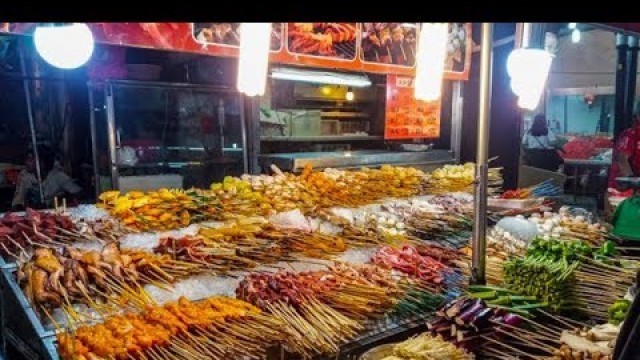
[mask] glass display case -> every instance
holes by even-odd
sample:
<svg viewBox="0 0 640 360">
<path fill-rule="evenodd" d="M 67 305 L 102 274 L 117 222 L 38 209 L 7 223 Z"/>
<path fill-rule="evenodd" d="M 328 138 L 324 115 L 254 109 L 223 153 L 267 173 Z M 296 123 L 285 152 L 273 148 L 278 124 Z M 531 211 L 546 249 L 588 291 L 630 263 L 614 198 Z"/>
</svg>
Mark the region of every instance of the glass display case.
<svg viewBox="0 0 640 360">
<path fill-rule="evenodd" d="M 112 81 L 104 83 L 90 83 L 89 88 L 94 166 L 97 193 L 112 189 L 124 191 L 137 190 L 151 190 L 161 188 L 189 188 L 194 187 L 207 188 L 212 182 L 221 180 L 225 175 L 239 175 L 247 171 L 246 128 L 241 95 L 231 88 L 188 84 L 129 81 Z"/>
</svg>

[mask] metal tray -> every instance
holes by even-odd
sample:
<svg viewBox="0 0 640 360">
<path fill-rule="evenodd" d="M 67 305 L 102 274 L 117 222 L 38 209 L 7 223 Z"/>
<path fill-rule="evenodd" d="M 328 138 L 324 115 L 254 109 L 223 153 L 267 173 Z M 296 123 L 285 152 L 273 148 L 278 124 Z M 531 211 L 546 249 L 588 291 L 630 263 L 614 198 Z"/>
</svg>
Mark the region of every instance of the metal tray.
<svg viewBox="0 0 640 360">
<path fill-rule="evenodd" d="M 288 153 L 261 155 L 259 160 L 263 168 L 268 169 L 273 163 L 284 171 L 299 171 L 307 165 L 311 165 L 314 169 L 335 168 L 355 168 L 364 166 L 375 167 L 386 164 L 398 166 L 411 166 L 431 164 L 439 164 L 452 163 L 454 160 L 452 153 L 447 150 L 432 150 L 425 152 L 416 152 L 400 151 L 396 152 L 371 150 L 364 150 L 362 151 L 332 152 L 312 152 Z"/>
<path fill-rule="evenodd" d="M 384 344 L 371 349 L 362 355 L 358 360 L 380 360 L 393 355 L 393 349 L 396 344 Z"/>
<path fill-rule="evenodd" d="M 16 268 L 14 263 L 12 268 L 2 268 L 0 276 L 0 290 L 2 294 L 1 303 L 2 336 L 4 341 L 12 346 L 26 359 L 31 360 L 59 360 L 55 343 L 55 332 L 46 330 L 17 283 L 15 276 Z"/>
</svg>

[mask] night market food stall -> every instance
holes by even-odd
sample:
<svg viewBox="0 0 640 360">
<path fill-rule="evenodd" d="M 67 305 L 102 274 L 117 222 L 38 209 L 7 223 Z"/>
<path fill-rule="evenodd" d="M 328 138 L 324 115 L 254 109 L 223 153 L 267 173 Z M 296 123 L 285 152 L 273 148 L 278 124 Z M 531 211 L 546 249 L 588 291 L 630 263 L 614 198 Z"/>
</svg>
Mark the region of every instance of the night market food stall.
<svg viewBox="0 0 640 360">
<path fill-rule="evenodd" d="M 0 244 L 3 257 L 3 338 L 28 356 L 50 359 L 152 359 L 235 358 L 356 357 L 376 343 L 399 340 L 382 355 L 364 354 L 363 359 L 445 358 L 470 359 L 474 354 L 498 358 L 546 356 L 567 359 L 577 356 L 606 359 L 628 304 L 622 299 L 634 279 L 637 262 L 617 249 L 608 225 L 570 208 L 553 211 L 542 201 L 486 211 L 487 196 L 513 204 L 556 195 L 559 190 L 545 183 L 525 189 L 503 190 L 503 169 L 488 166 L 486 143 L 479 141 L 480 186 L 474 163 L 455 165 L 460 128 L 455 125 L 460 84 L 452 86 L 451 107 L 413 99 L 412 85 L 422 99 L 440 99 L 439 91 L 426 85 L 436 77 L 438 89 L 443 79 L 463 80 L 469 70 L 469 55 L 471 25 L 439 24 L 390 26 L 362 23 L 245 24 L 241 34 L 234 24 L 194 24 L 102 24 L 106 36 L 118 36 L 119 43 L 144 47 L 143 36 L 128 38 L 130 26 L 138 26 L 161 47 L 192 51 L 218 51 L 222 55 L 240 57 L 239 89 L 248 95 L 261 94 L 260 86 L 243 78 L 243 52 L 254 55 L 251 71 L 260 71 L 259 46 L 277 63 L 294 62 L 321 68 L 343 60 L 345 69 L 387 74 L 384 139 L 440 138 L 440 114 L 449 113 L 450 148 L 423 152 L 407 151 L 379 152 L 340 150 L 341 157 L 277 152 L 258 158 L 254 131 L 261 116 L 247 116 L 248 110 L 264 113 L 256 103 L 235 104 L 227 89 L 207 89 L 223 100 L 212 103 L 219 121 L 236 112 L 243 133 L 235 147 L 217 139 L 211 142 L 218 159 L 226 159 L 240 145 L 241 173 L 194 187 L 179 185 L 142 189 L 121 186 L 122 157 L 118 152 L 116 92 L 151 85 L 110 80 L 90 85 L 93 100 L 105 99 L 103 121 L 92 115 L 95 169 L 101 166 L 97 153 L 107 153 L 105 172 L 95 171 L 108 178 L 94 204 L 68 208 L 64 201 L 52 209 L 3 214 L 0 227 Z M 482 41 L 480 134 L 487 129 L 488 74 L 491 24 L 484 24 Z M 410 65 L 432 55 L 454 70 L 435 73 Z M 451 35 L 468 45 L 463 55 L 446 51 Z M 280 142 L 313 141 L 314 136 L 278 135 Z M 151 84 L 170 99 L 177 84 Z M 99 121 L 106 125 L 104 151 L 99 151 Z M 476 225 L 489 219 L 492 225 L 485 238 Z M 432 49 L 415 38 L 419 34 L 442 47 Z M 588 327 L 592 319 L 612 324 Z M 248 34 L 255 37 L 250 45 L 241 41 Z M 409 115 L 401 112 L 406 106 L 415 107 Z M 179 87 L 178 92 L 204 89 Z M 391 153 L 400 160 L 390 166 Z M 176 35 L 187 29 L 191 38 Z M 347 141 L 363 135 L 346 135 Z"/>
</svg>

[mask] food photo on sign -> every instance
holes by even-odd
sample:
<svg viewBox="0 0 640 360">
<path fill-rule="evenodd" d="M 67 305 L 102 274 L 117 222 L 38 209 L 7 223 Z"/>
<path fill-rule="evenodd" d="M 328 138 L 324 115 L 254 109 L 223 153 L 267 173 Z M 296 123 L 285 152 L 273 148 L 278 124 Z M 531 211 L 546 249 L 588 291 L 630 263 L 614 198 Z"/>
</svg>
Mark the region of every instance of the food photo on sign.
<svg viewBox="0 0 640 360">
<path fill-rule="evenodd" d="M 297 54 L 339 58 L 352 60 L 356 58 L 356 40 L 357 34 L 356 27 L 356 23 L 288 23 L 288 50 L 292 53 Z"/>
<path fill-rule="evenodd" d="M 213 44 L 226 46 L 239 47 L 240 41 L 241 23 L 193 23 L 193 36 L 196 41 L 203 44 Z M 270 50 L 275 51 L 281 50 L 282 42 L 282 23 L 272 23 L 271 39 Z"/>
<path fill-rule="evenodd" d="M 417 37 L 416 35 L 418 23 L 361 23 L 361 48 L 360 57 L 362 61 L 369 62 L 399 65 L 404 66 L 413 67 L 415 63 Z"/>
<path fill-rule="evenodd" d="M 413 83 L 413 78 L 390 75 L 387 78 L 387 93 L 385 117 L 385 130 L 384 139 L 391 139 L 424 138 L 438 138 L 440 134 L 440 113 L 441 105 L 439 100 L 429 102 L 425 101 L 416 100 L 414 96 Z"/>
<path fill-rule="evenodd" d="M 449 23 L 449 31 L 447 45 L 447 55 L 445 65 L 445 71 L 461 72 L 465 70 L 466 50 L 468 38 L 467 35 L 468 30 L 465 23 Z"/>
</svg>

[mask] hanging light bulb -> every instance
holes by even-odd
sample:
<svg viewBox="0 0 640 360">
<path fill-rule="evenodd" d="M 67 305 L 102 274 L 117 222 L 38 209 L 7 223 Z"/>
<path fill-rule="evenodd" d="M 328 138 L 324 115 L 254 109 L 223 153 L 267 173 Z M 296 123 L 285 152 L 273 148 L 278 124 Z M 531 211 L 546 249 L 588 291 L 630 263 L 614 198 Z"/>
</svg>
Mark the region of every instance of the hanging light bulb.
<svg viewBox="0 0 640 360">
<path fill-rule="evenodd" d="M 239 64 L 237 86 L 238 90 L 249 96 L 263 95 L 265 91 L 268 65 L 271 30 L 272 23 L 242 23 L 240 26 L 240 45 Z"/>
<path fill-rule="evenodd" d="M 93 53 L 94 47 L 94 40 L 93 35 L 86 23 L 66 23 L 64 24 L 48 24 L 36 27 L 33 35 L 35 47 L 39 55 L 48 63 L 58 68 L 65 69 L 74 69 L 83 65 L 89 60 Z"/>
<path fill-rule="evenodd" d="M 419 40 L 416 58 L 416 73 L 414 93 L 415 98 L 419 100 L 430 101 L 436 100 L 440 97 L 442 85 L 446 55 L 448 34 L 448 23 L 422 23 L 419 36 Z"/>
<path fill-rule="evenodd" d="M 348 87 L 346 92 L 345 97 L 347 101 L 353 101 L 354 99 L 354 93 L 352 88 L 350 87 Z"/>
<path fill-rule="evenodd" d="M 575 28 L 575 30 L 574 28 L 571 34 L 571 37 L 572 41 L 574 44 L 580 42 L 581 37 L 581 33 L 579 29 Z"/>
<path fill-rule="evenodd" d="M 507 60 L 507 70 L 511 79 L 511 87 L 513 91 L 518 97 L 518 106 L 525 109 L 532 110 L 536 109 L 545 87 L 553 56 L 543 49 L 523 48 L 512 51 Z"/>
</svg>

